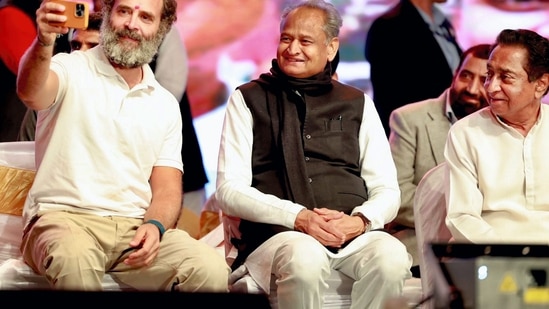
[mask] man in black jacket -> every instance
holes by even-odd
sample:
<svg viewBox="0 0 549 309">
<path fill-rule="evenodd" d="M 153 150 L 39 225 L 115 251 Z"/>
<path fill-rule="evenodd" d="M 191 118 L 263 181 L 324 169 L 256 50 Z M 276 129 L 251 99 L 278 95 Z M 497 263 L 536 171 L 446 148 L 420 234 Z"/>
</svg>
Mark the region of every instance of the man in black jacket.
<svg viewBox="0 0 549 309">
<path fill-rule="evenodd" d="M 365 47 L 365 58 L 369 62 L 374 101 L 387 135 L 389 136 L 388 118 L 392 110 L 405 104 L 439 96 L 450 84 L 462 51 L 455 38 L 453 27 L 436 4 L 447 0 L 400 0 L 400 2 L 376 19 L 371 26 L 367 35 Z"/>
</svg>

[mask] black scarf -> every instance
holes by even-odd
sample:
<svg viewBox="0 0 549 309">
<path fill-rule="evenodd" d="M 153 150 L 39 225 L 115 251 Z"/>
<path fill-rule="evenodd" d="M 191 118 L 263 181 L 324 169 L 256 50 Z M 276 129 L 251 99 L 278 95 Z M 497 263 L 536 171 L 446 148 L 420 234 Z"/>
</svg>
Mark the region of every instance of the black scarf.
<svg viewBox="0 0 549 309">
<path fill-rule="evenodd" d="M 332 71 L 330 62 L 327 63 L 323 71 L 317 74 L 307 78 L 297 78 L 286 75 L 280 68 L 276 59 L 272 59 L 272 66 L 269 73 L 261 74 L 257 82 L 261 84 L 275 86 L 281 91 L 291 91 L 295 90 L 309 95 L 319 95 L 327 92 L 332 89 Z"/>
<path fill-rule="evenodd" d="M 311 188 L 308 184 L 308 178 L 304 158 L 304 153 L 301 126 L 300 109 L 304 114 L 307 96 L 318 96 L 328 93 L 333 88 L 331 66 L 329 61 L 322 72 L 307 78 L 298 78 L 290 77 L 280 70 L 275 58 L 269 73 L 261 74 L 257 82 L 268 90 L 266 96 L 267 104 L 271 118 L 271 123 L 273 135 L 273 140 L 277 141 L 277 147 L 283 160 L 279 169 L 285 191 L 285 198 L 305 206 L 310 209 L 316 207 L 316 202 Z"/>
</svg>

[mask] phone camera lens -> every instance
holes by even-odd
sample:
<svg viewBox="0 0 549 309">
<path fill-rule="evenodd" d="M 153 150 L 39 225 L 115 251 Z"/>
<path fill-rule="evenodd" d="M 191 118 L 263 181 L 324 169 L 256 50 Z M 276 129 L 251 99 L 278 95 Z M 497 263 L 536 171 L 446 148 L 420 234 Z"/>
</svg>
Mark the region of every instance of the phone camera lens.
<svg viewBox="0 0 549 309">
<path fill-rule="evenodd" d="M 75 13 L 77 17 L 81 17 L 84 16 L 84 10 L 85 12 L 84 4 L 79 4 L 81 3 L 77 4 L 76 5 L 76 11 Z"/>
</svg>

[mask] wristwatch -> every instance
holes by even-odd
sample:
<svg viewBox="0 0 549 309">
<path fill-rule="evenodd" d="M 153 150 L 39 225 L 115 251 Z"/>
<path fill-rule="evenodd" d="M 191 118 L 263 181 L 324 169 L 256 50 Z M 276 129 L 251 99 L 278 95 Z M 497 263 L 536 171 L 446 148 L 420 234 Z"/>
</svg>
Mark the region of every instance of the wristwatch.
<svg viewBox="0 0 549 309">
<path fill-rule="evenodd" d="M 352 216 L 356 216 L 360 218 L 363 222 L 364 224 L 364 228 L 362 232 L 363 233 L 364 233 L 369 231 L 371 227 L 371 223 L 369 219 L 368 219 L 360 212 L 355 212 L 357 213 L 353 213 Z"/>
</svg>

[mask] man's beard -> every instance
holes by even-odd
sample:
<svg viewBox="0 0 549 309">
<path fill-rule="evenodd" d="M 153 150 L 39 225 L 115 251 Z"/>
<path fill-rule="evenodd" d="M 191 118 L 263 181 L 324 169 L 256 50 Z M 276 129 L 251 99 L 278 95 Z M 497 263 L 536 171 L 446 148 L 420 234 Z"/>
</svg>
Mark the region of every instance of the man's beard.
<svg viewBox="0 0 549 309">
<path fill-rule="evenodd" d="M 107 58 L 114 63 L 125 68 L 135 68 L 151 62 L 157 52 L 158 48 L 162 41 L 163 35 L 158 32 L 152 38 L 147 38 L 140 35 L 136 32 L 128 29 L 117 30 L 113 28 L 110 22 L 103 22 L 101 29 L 100 40 Z M 130 46 L 125 42 L 119 41 L 124 37 L 130 38 L 138 42 L 136 47 Z"/>
<path fill-rule="evenodd" d="M 451 89 L 449 98 L 451 103 L 452 110 L 457 119 L 460 119 L 474 112 L 479 109 L 488 105 L 488 104 L 485 98 L 481 96 L 476 98 L 479 101 L 477 105 L 466 101 L 466 97 L 474 98 L 475 96 L 465 91 L 459 92 L 454 91 L 456 90 Z"/>
</svg>

